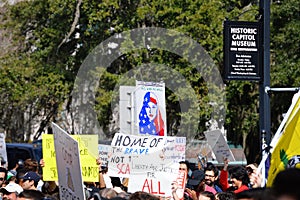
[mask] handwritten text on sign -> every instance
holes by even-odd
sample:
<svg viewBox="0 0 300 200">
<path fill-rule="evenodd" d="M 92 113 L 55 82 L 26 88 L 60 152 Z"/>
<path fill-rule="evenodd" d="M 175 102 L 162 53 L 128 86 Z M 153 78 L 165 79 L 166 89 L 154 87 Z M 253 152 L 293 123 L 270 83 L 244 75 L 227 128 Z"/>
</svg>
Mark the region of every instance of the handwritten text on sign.
<svg viewBox="0 0 300 200">
<path fill-rule="evenodd" d="M 165 141 L 165 137 L 141 136 L 128 135 L 120 133 L 116 133 L 114 137 L 112 143 L 111 142 L 112 155 L 109 159 L 109 170 L 108 172 L 110 176 L 128 177 L 131 172 L 132 160 L 135 157 L 145 156 L 153 154 L 158 149 L 163 149 Z"/>
<path fill-rule="evenodd" d="M 183 137 L 166 137 L 163 148 L 161 149 L 157 149 L 150 155 L 141 156 L 137 157 L 132 157 L 132 165 L 128 188 L 129 192 L 142 191 L 148 192 L 156 195 L 168 197 L 171 196 L 171 185 L 178 175 L 179 165 L 179 161 L 185 160 L 185 151 L 186 139 Z"/>
<path fill-rule="evenodd" d="M 97 148 L 95 148 L 98 144 L 98 135 L 70 135 L 77 141 L 79 145 L 79 150 L 81 166 L 82 175 L 84 181 L 93 182 L 97 182 L 99 174 L 99 168 L 95 161 L 98 157 L 98 152 Z M 54 181 L 58 179 L 57 170 L 56 159 L 55 161 L 56 156 L 54 146 L 54 142 L 53 135 L 49 134 L 43 134 L 42 136 L 43 158 L 45 162 L 45 167 L 43 167 L 43 180 L 50 181 Z M 67 159 L 72 155 L 63 154 Z"/>
</svg>

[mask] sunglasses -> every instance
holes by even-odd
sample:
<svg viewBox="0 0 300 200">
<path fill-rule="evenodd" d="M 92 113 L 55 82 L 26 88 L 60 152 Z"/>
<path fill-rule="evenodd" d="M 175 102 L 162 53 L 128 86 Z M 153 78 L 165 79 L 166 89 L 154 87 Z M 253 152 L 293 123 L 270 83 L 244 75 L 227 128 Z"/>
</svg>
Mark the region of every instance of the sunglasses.
<svg viewBox="0 0 300 200">
<path fill-rule="evenodd" d="M 0 177 L 0 181 L 3 181 L 5 179 L 2 177 Z"/>
</svg>

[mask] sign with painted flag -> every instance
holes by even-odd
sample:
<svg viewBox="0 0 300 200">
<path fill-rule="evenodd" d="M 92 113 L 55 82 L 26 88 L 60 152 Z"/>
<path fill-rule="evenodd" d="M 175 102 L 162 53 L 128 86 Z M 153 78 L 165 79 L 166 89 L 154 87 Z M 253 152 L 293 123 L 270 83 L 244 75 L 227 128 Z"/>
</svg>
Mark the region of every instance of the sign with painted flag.
<svg viewBox="0 0 300 200">
<path fill-rule="evenodd" d="M 147 82 L 137 81 L 136 84 L 135 98 L 136 112 L 136 117 L 137 115 L 136 121 L 138 125 L 138 133 L 141 134 L 159 136 L 163 136 L 167 135 L 166 118 L 165 92 L 165 84 L 161 83 Z"/>
<path fill-rule="evenodd" d="M 277 174 L 281 171 L 287 168 L 291 168 L 295 167 L 300 168 L 300 110 L 300 93 L 297 93 L 294 97 L 293 102 L 294 100 L 293 106 L 289 115 L 287 119 L 286 123 L 281 135 L 278 140 L 274 149 L 271 156 L 271 163 L 270 168 L 268 174 L 267 182 L 267 186 L 271 186 Z"/>
<path fill-rule="evenodd" d="M 54 142 L 56 155 L 56 159 L 58 174 L 59 189 L 60 199 L 84 200 L 85 200 L 83 181 L 81 172 L 81 168 L 79 154 L 80 156 L 78 142 L 74 139 L 66 132 L 53 122 L 52 127 L 54 134 Z"/>
</svg>

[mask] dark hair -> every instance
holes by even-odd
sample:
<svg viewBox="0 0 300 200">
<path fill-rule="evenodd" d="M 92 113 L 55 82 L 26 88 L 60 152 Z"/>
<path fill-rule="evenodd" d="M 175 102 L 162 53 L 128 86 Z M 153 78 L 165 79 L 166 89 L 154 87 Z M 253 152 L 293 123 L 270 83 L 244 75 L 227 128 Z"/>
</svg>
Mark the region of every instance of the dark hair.
<svg viewBox="0 0 300 200">
<path fill-rule="evenodd" d="M 149 193 L 141 191 L 138 191 L 133 193 L 129 196 L 129 200 L 159 200 L 160 198 Z"/>
<path fill-rule="evenodd" d="M 179 164 L 185 164 L 187 166 L 187 170 L 191 169 L 190 168 L 190 164 L 189 161 L 185 160 L 186 161 L 180 161 Z"/>
<path fill-rule="evenodd" d="M 234 167 L 230 169 L 229 168 L 229 173 L 231 176 L 231 178 L 235 178 L 240 181 L 242 181 L 243 186 L 244 185 L 248 185 L 250 181 L 249 178 L 247 171 L 244 167 L 240 166 L 236 166 Z"/>
<path fill-rule="evenodd" d="M 300 182 L 300 169 L 296 168 L 289 168 L 285 170 L 278 173 L 276 176 L 272 185 L 272 190 L 275 196 L 278 197 L 283 195 L 287 195 L 297 198 L 295 199 L 300 199 L 300 192 L 299 188 Z"/>
<path fill-rule="evenodd" d="M 206 191 L 204 191 L 199 194 L 202 195 L 206 197 L 210 198 L 210 200 L 215 200 L 215 196 L 212 192 Z"/>
<path fill-rule="evenodd" d="M 236 200 L 236 197 L 234 193 L 232 192 L 221 192 L 216 194 L 219 200 Z"/>
<path fill-rule="evenodd" d="M 119 177 L 109 177 L 111 178 L 111 182 L 114 188 L 115 187 L 121 187 L 122 185 L 121 181 Z"/>
<path fill-rule="evenodd" d="M 4 172 L 5 174 L 4 180 L 6 180 L 7 175 L 7 171 L 8 172 L 6 168 L 0 167 L 0 172 Z"/>
<path fill-rule="evenodd" d="M 217 177 L 219 173 L 219 171 L 216 166 L 215 168 L 215 165 L 213 164 L 214 163 L 208 162 L 206 167 L 204 168 L 204 172 L 209 171 L 213 171 L 214 172 L 214 176 Z"/>
<path fill-rule="evenodd" d="M 271 193 L 269 188 L 252 188 L 254 189 L 245 190 L 241 192 L 236 194 L 237 199 L 245 199 L 262 200 L 275 200 L 275 198 Z"/>
<path fill-rule="evenodd" d="M 24 163 L 24 168 L 28 171 L 32 171 L 37 172 L 38 170 L 39 165 L 38 161 L 34 159 L 29 158 L 25 160 Z"/>
<path fill-rule="evenodd" d="M 23 198 L 29 198 L 33 200 L 40 200 L 46 196 L 40 191 L 36 190 L 23 190 L 19 195 L 18 197 Z"/>
</svg>

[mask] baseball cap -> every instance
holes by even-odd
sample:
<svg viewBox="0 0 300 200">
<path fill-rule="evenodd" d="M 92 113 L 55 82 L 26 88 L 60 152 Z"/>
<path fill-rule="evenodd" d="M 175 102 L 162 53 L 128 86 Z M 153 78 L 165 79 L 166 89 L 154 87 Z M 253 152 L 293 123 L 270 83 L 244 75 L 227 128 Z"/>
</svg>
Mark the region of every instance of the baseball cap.
<svg viewBox="0 0 300 200">
<path fill-rule="evenodd" d="M 38 182 L 40 179 L 40 177 L 36 172 L 30 171 L 26 173 L 22 176 L 20 178 L 24 180 L 34 180 L 34 182 Z"/>
<path fill-rule="evenodd" d="M 14 192 L 18 194 L 22 192 L 23 190 L 23 189 L 19 184 L 15 183 L 11 183 L 7 184 L 4 188 L 3 186 L 0 190 L 0 192 L 5 194 L 9 193 L 13 193 Z"/>
<path fill-rule="evenodd" d="M 205 176 L 203 171 L 199 170 L 194 170 L 191 175 L 191 176 L 188 180 L 187 185 L 193 186 L 197 186 L 203 179 L 204 181 Z"/>
</svg>

